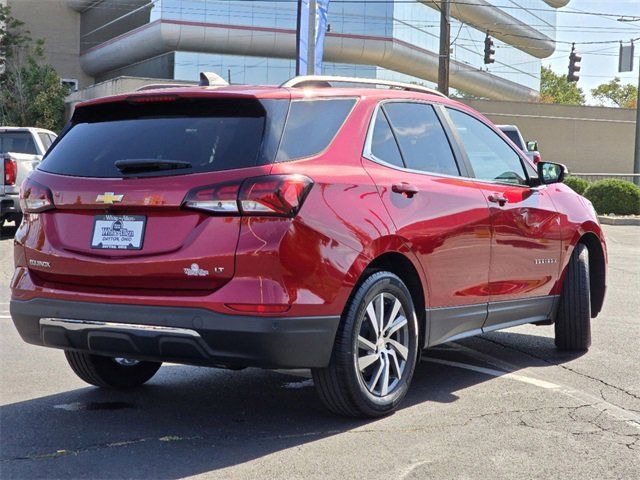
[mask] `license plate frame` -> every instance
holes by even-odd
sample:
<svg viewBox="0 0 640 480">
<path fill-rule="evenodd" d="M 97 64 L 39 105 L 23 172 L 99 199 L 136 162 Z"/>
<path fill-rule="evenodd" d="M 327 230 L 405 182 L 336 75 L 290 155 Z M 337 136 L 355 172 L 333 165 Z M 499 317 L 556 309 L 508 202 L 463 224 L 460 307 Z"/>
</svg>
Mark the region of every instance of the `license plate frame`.
<svg viewBox="0 0 640 480">
<path fill-rule="evenodd" d="M 123 215 L 105 214 L 103 215 L 95 215 L 90 240 L 90 248 L 100 250 L 141 250 L 143 247 L 146 229 L 147 217 L 143 215 Z M 98 228 L 102 229 L 102 232 L 96 230 Z M 130 240 L 128 244 L 126 240 Z"/>
</svg>

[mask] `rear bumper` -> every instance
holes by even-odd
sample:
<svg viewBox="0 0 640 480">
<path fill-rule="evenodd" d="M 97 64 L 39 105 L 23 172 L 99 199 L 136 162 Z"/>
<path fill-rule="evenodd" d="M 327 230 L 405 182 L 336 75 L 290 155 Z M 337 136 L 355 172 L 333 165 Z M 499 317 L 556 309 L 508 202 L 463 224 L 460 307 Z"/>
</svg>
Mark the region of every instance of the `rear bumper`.
<svg viewBox="0 0 640 480">
<path fill-rule="evenodd" d="M 28 343 L 50 347 L 83 351 L 103 355 L 128 357 L 144 360 L 231 367 L 296 368 L 325 367 L 329 362 L 339 321 L 339 316 L 309 317 L 257 317 L 226 315 L 204 309 L 78 302 L 37 298 L 27 301 L 12 300 L 10 304 L 11 316 L 20 335 Z"/>
</svg>

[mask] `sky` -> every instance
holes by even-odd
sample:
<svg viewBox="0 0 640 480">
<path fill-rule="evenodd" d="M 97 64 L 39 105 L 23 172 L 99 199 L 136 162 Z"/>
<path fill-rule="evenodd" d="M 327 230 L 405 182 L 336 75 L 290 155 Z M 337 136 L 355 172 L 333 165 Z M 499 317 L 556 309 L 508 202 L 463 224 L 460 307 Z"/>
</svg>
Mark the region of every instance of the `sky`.
<svg viewBox="0 0 640 480">
<path fill-rule="evenodd" d="M 559 10 L 557 16 L 558 32 L 556 38 L 558 42 L 589 42 L 594 41 L 623 40 L 627 44 L 630 39 L 640 37 L 640 21 L 630 22 L 620 22 L 613 18 L 569 13 L 578 11 L 593 12 L 640 17 L 640 0 L 572 0 L 567 6 Z M 635 52 L 634 71 L 629 73 L 618 73 L 618 61 L 619 43 L 599 45 L 576 45 L 576 49 L 582 56 L 580 79 L 578 83 L 585 93 L 589 104 L 599 104 L 591 98 L 590 91 L 600 84 L 608 81 L 617 76 L 625 83 L 637 85 L 640 66 L 640 39 L 635 44 Z M 557 73 L 567 75 L 571 45 L 558 43 L 555 54 L 542 61 L 543 65 L 549 66 Z"/>
</svg>

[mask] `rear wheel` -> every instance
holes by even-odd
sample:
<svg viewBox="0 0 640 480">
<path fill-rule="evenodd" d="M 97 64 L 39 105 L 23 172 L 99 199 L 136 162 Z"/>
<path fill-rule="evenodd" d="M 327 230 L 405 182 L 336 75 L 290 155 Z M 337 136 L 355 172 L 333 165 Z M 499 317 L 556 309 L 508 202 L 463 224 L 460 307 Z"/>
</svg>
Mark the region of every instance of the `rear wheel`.
<svg viewBox="0 0 640 480">
<path fill-rule="evenodd" d="M 555 324 L 555 343 L 558 350 L 571 351 L 586 351 L 591 344 L 591 311 L 589 265 L 588 249 L 584 244 L 578 244 L 574 250 L 568 265 Z"/>
<path fill-rule="evenodd" d="M 93 355 L 85 352 L 65 351 L 65 355 L 69 364 L 73 370 L 81 379 L 90 384 L 100 387 L 115 388 L 122 389 L 135 387 L 141 385 L 153 377 L 162 364 L 157 362 L 140 361 L 121 357 L 115 358 Z"/>
<path fill-rule="evenodd" d="M 396 409 L 408 391 L 416 363 L 418 347 L 418 331 L 416 314 L 410 293 L 400 278 L 389 272 L 377 272 L 366 279 L 355 292 L 342 319 L 337 334 L 329 367 L 313 370 L 314 383 L 322 400 L 329 409 L 335 413 L 348 416 L 377 417 L 391 413 Z"/>
</svg>

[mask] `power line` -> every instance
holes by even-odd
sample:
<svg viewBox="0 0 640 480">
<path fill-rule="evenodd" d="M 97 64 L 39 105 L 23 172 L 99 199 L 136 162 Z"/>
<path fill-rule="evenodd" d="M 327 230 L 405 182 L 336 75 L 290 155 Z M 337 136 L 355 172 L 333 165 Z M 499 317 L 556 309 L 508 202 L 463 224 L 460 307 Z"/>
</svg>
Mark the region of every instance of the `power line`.
<svg viewBox="0 0 640 480">
<path fill-rule="evenodd" d="M 504 5 L 482 4 L 461 0 L 449 0 L 452 5 L 459 5 L 470 6 L 478 8 L 499 8 L 505 10 L 521 10 L 531 12 L 537 11 L 542 12 L 549 12 L 563 14 L 570 14 L 603 17 L 608 17 L 615 21 L 628 22 L 640 21 L 640 16 L 605 12 L 591 12 L 565 7 L 568 9 L 525 7 L 517 5 Z M 417 0 L 332 0 L 332 4 L 415 4 Z M 297 4 L 297 0 L 243 0 L 244 3 L 285 4 Z M 133 7 L 139 7 L 139 4 L 131 3 L 119 3 L 119 6 L 113 6 L 100 4 L 92 6 L 88 9 L 107 9 L 105 8 L 117 9 L 128 6 Z M 220 3 L 230 2 L 238 0 L 214 0 Z M 149 3 L 156 3 L 158 0 L 153 0 Z M 197 0 L 204 3 L 207 0 Z M 438 4 L 434 2 L 434 7 Z"/>
</svg>

